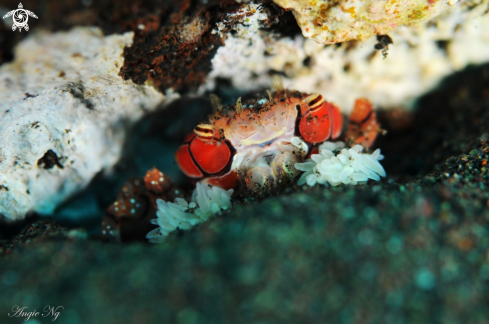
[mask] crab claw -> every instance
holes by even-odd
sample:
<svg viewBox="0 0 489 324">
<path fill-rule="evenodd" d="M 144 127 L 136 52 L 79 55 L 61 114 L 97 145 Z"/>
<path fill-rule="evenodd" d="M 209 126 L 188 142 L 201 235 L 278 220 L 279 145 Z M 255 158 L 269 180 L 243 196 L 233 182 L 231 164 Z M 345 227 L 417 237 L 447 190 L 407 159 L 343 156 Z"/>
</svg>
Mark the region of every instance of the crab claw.
<svg viewBox="0 0 489 324">
<path fill-rule="evenodd" d="M 367 148 L 371 147 L 377 136 L 382 131 L 376 117 L 376 114 L 370 101 L 364 98 L 356 100 L 353 110 L 350 115 L 348 129 L 346 135 L 346 141 L 351 143 L 360 144 Z"/>
</svg>

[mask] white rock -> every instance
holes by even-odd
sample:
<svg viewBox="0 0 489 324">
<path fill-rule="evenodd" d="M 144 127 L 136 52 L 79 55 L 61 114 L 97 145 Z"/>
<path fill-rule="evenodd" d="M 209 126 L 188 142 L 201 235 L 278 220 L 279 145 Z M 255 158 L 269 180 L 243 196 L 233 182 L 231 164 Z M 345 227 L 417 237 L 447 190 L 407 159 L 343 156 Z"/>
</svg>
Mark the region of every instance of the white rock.
<svg viewBox="0 0 489 324">
<path fill-rule="evenodd" d="M 273 0 L 280 6 L 292 11 L 305 37 L 312 38 L 320 43 L 327 44 L 338 43 L 353 40 L 365 40 L 371 36 L 387 34 L 400 25 L 414 24 L 428 20 L 436 16 L 457 2 L 457 0 L 439 0 L 435 1 L 419 0 L 388 1 L 383 0 Z"/>
<path fill-rule="evenodd" d="M 96 173 L 109 169 L 119 159 L 126 130 L 146 112 L 155 108 L 165 97 L 147 85 L 137 85 L 121 79 L 118 74 L 123 62 L 123 48 L 132 43 L 133 33 L 105 37 L 98 28 L 77 28 L 67 32 L 33 34 L 15 48 L 15 61 L 0 67 L 0 214 L 9 219 L 22 219 L 27 212 L 32 211 L 48 215 L 64 200 L 86 186 Z M 54 151 L 63 167 L 56 166 L 46 169 L 38 166 L 38 161 L 50 150 Z"/>
<path fill-rule="evenodd" d="M 489 9 L 489 0 L 476 0 L 455 3 L 447 10 L 429 22 L 410 27 L 400 26 L 389 33 L 395 43 L 389 46 L 389 56 L 384 60 L 381 53 L 373 49 L 377 39 L 372 37 L 362 42 L 343 43 L 339 48 L 335 45 L 324 45 L 300 35 L 294 38 L 280 36 L 260 29 L 266 16 L 261 8 L 253 3 L 244 4 L 238 13 L 246 16 L 246 21 L 236 26 L 231 25 L 233 16 L 229 15 L 227 20 L 217 24 L 216 31 L 225 36 L 225 45 L 219 48 L 212 61 L 213 69 L 201 91 L 208 90 L 213 91 L 219 78 L 229 79 L 234 87 L 244 90 L 254 90 L 262 88 L 272 88 L 270 71 L 284 72 L 284 87 L 310 93 L 320 93 L 329 101 L 334 103 L 347 113 L 353 108 L 354 102 L 357 98 L 366 97 L 377 107 L 390 108 L 411 108 L 416 98 L 436 87 L 443 78 L 472 64 L 480 64 L 489 61 L 489 14 L 483 14 Z M 233 34 L 225 29 L 226 24 L 234 29 Z M 444 42 L 448 45 L 446 51 L 438 45 Z M 306 58 L 310 63 L 305 65 Z"/>
</svg>

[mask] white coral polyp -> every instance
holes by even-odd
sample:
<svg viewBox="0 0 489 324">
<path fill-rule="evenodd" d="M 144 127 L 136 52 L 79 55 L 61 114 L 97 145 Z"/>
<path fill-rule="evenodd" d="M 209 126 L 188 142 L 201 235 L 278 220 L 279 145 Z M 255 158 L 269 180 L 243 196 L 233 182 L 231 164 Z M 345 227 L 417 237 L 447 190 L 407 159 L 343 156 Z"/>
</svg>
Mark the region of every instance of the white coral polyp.
<svg viewBox="0 0 489 324">
<path fill-rule="evenodd" d="M 308 184 L 313 187 L 316 183 L 323 184 L 327 182 L 334 186 L 342 184 L 348 184 L 353 185 L 366 183 L 370 178 L 377 181 L 386 176 L 385 170 L 379 162 L 384 158 L 380 153 L 380 149 L 375 150 L 372 154 L 362 153 L 364 147 L 358 144 L 349 149 L 345 149 L 345 144 L 341 142 L 326 142 L 319 146 L 320 154 L 313 154 L 310 159 L 303 163 L 296 163 L 295 168 L 304 172 L 298 182 L 298 185 Z"/>
<path fill-rule="evenodd" d="M 157 212 L 157 219 L 150 220 L 152 224 L 159 225 L 159 227 L 149 232 L 146 237 L 151 243 L 162 243 L 170 233 L 178 228 L 185 230 L 189 229 L 195 225 L 208 219 L 211 215 L 216 214 L 223 210 L 231 208 L 231 197 L 233 190 L 225 190 L 216 186 L 204 185 L 197 183 L 197 186 L 193 193 L 190 203 L 181 198 L 177 198 L 174 203 L 164 201 L 160 199 L 157 200 L 158 211 Z"/>
</svg>

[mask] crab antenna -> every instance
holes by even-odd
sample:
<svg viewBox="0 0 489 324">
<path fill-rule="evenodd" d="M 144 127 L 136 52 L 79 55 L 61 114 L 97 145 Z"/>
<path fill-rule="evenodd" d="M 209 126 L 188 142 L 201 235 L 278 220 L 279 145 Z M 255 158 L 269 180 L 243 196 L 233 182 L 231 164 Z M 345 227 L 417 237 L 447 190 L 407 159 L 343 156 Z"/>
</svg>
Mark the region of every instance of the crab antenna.
<svg viewBox="0 0 489 324">
<path fill-rule="evenodd" d="M 222 102 L 220 98 L 216 95 L 214 94 L 210 94 L 210 98 L 211 104 L 213 108 L 213 111 L 221 111 L 222 109 Z"/>
<path fill-rule="evenodd" d="M 284 90 L 283 80 L 281 76 L 277 75 L 273 75 L 272 80 L 272 89 L 276 91 L 279 91 Z"/>
<path fill-rule="evenodd" d="M 266 90 L 267 94 L 268 92 L 269 97 L 269 101 L 272 105 L 273 103 L 273 98 L 269 90 Z"/>
<path fill-rule="evenodd" d="M 241 97 L 239 97 L 236 102 L 236 111 L 237 113 L 241 113 L 243 111 L 243 107 L 241 101 Z"/>
</svg>

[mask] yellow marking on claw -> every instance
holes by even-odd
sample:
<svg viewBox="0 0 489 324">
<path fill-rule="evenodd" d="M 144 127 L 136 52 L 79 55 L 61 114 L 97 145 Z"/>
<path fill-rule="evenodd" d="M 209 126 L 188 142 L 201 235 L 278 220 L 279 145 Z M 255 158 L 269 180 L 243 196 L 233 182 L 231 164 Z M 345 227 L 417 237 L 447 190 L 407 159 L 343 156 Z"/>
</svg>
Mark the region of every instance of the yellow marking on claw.
<svg viewBox="0 0 489 324">
<path fill-rule="evenodd" d="M 214 136 L 214 126 L 209 124 L 200 124 L 196 126 L 193 131 L 196 136 L 197 137 L 202 140 L 212 140 Z"/>
<path fill-rule="evenodd" d="M 318 109 L 322 106 L 325 101 L 321 94 L 314 94 L 309 96 L 304 99 L 304 102 L 308 104 L 310 111 L 314 111 Z"/>
</svg>

